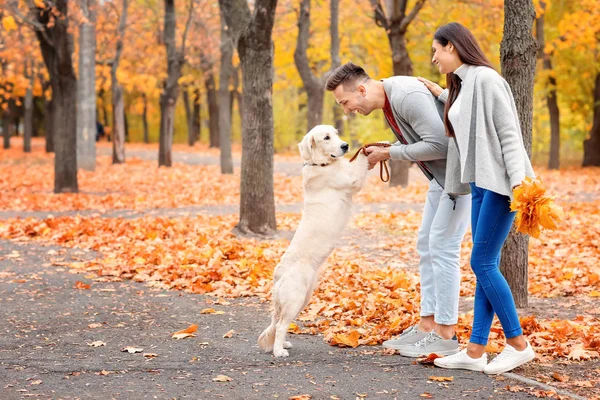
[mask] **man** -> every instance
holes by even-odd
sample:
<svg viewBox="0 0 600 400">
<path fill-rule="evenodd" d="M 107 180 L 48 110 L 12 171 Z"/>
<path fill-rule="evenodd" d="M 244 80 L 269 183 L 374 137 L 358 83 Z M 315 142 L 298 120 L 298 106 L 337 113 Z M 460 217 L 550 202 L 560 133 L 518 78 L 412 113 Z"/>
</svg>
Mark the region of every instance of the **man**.
<svg viewBox="0 0 600 400">
<path fill-rule="evenodd" d="M 367 149 L 370 169 L 380 161 L 389 159 L 416 162 L 430 182 L 418 236 L 417 249 L 420 256 L 421 310 L 419 323 L 405 330 L 402 334 L 383 343 L 384 347 L 398 350 L 402 356 L 415 357 L 436 353 L 441 356 L 453 354 L 459 351 L 455 330 L 458 319 L 458 306 L 460 287 L 460 246 L 469 223 L 471 201 L 468 185 L 461 187 L 458 193 L 446 193 L 444 189 L 448 140 L 440 113 L 443 106 L 416 77 L 398 76 L 378 81 L 371 79 L 361 67 L 349 62 L 333 71 L 326 84 L 327 90 L 332 91 L 337 103 L 343 106 L 345 113 L 357 113 L 368 116 L 375 109 L 382 110 L 398 142 L 389 148 L 371 147 Z"/>
</svg>

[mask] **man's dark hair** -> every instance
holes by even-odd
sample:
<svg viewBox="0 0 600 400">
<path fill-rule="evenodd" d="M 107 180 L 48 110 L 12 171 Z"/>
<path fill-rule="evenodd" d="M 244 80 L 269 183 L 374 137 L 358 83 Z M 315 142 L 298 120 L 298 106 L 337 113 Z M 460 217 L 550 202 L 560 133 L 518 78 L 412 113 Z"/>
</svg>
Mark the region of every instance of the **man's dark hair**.
<svg viewBox="0 0 600 400">
<path fill-rule="evenodd" d="M 327 80 L 326 85 L 326 90 L 331 91 L 335 90 L 339 85 L 343 86 L 345 90 L 350 90 L 354 89 L 354 85 L 358 82 L 362 83 L 370 78 L 363 68 L 350 62 L 348 62 L 334 70 Z"/>
</svg>

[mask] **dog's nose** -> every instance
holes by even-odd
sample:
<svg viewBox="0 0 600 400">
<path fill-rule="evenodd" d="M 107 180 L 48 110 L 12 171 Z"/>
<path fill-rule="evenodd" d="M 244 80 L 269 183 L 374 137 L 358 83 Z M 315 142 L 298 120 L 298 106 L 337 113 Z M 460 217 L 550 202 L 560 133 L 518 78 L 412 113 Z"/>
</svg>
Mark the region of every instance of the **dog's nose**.
<svg viewBox="0 0 600 400">
<path fill-rule="evenodd" d="M 347 152 L 349 148 L 349 145 L 346 143 L 345 143 L 341 145 L 342 150 L 345 152 Z"/>
</svg>

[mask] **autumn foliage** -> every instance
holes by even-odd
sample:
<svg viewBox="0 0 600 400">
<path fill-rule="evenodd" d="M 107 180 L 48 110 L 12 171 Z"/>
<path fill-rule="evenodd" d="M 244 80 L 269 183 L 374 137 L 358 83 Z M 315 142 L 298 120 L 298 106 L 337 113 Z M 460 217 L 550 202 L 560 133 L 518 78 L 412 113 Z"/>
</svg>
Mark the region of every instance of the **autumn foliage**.
<svg viewBox="0 0 600 400">
<path fill-rule="evenodd" d="M 6 157 L 0 165 L 0 190 L 3 194 L 0 210 L 81 210 L 86 214 L 36 218 L 11 218 L 0 222 L 0 238 L 47 243 L 98 252 L 97 258 L 90 261 L 65 262 L 59 254 L 54 257 L 53 265 L 66 266 L 86 274 L 93 273 L 98 281 L 129 279 L 158 287 L 220 297 L 256 296 L 269 299 L 273 270 L 289 243 L 289 235 L 265 241 L 234 236 L 231 232 L 238 217 L 221 206 L 238 202 L 239 175 L 223 179 L 215 167 L 176 165 L 171 169 L 156 168 L 153 162 L 135 159 L 124 165 L 110 166 L 107 157 L 99 157 L 100 168 L 93 174 L 80 171 L 83 193 L 55 195 L 43 177 L 47 172 L 51 157 L 37 153 L 25 159 L 6 151 Z M 326 341 L 333 345 L 345 346 L 376 345 L 417 321 L 419 310 L 416 234 L 420 221 L 420 204 L 427 188 L 426 181 L 418 179 L 406 188 L 387 189 L 374 173 L 358 200 L 356 214 L 346 236 L 345 243 L 333 252 L 313 300 L 290 329 L 294 333 L 323 333 Z M 574 296 L 592 301 L 600 297 L 600 208 L 598 171 L 575 169 L 561 172 L 541 171 L 540 175 L 566 213 L 559 230 L 545 232 L 541 239 L 530 242 L 529 291 L 534 298 L 561 303 Z M 542 316 L 523 315 L 521 324 L 542 360 L 558 357 L 578 360 L 596 358 L 600 347 L 600 308 L 591 308 L 587 314 L 568 318 L 553 318 L 549 311 Z M 298 205 L 302 200 L 299 176 L 275 175 L 277 204 Z M 461 253 L 462 275 L 461 294 L 465 299 L 474 296 L 475 278 L 469 266 L 471 241 L 468 233 Z M 282 232 L 293 231 L 299 222 L 300 213 L 277 213 L 278 229 Z M 462 343 L 468 341 L 472 312 L 460 315 L 458 334 Z M 500 351 L 504 340 L 500 324 L 495 323 L 487 350 Z M 401 211 L 386 210 L 391 199 L 408 207 Z M 301 164 L 297 158 L 281 155 L 281 160 Z M 177 207 L 192 206 L 201 207 L 177 212 Z M 120 209 L 133 211 L 120 215 L 110 215 Z"/>
</svg>

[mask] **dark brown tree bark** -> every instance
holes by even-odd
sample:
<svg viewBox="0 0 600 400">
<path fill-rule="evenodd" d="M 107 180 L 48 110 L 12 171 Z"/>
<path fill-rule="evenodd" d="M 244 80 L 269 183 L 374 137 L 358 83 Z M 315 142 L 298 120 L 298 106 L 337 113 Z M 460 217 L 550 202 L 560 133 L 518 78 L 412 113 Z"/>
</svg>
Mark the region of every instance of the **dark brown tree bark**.
<svg viewBox="0 0 600 400">
<path fill-rule="evenodd" d="M 121 14 L 117 34 L 117 39 L 115 56 L 111 62 L 111 85 L 113 117 L 113 123 L 111 136 L 113 144 L 113 153 L 112 164 L 118 164 L 125 163 L 125 144 L 126 136 L 125 109 L 123 92 L 123 88 L 118 80 L 117 75 L 119 64 L 123 49 L 123 42 L 126 26 L 129 0 L 123 0 Z"/>
<path fill-rule="evenodd" d="M 78 168 L 94 172 L 96 165 L 96 79 L 95 68 L 96 62 L 95 58 L 96 42 L 96 0 L 80 0 L 79 5 L 84 18 L 79 26 L 79 66 L 77 124 L 77 160 Z"/>
<path fill-rule="evenodd" d="M 195 142 L 195 136 L 193 120 L 193 114 L 192 107 L 190 103 L 189 93 L 187 88 L 185 88 L 182 93 L 182 94 L 186 116 L 187 125 L 188 139 L 188 143 L 190 147 L 194 146 Z"/>
<path fill-rule="evenodd" d="M 560 165 L 560 120 L 559 109 L 557 101 L 556 80 L 554 76 L 550 75 L 547 81 L 547 93 L 546 98 L 550 119 L 550 125 L 551 131 L 549 160 L 548 165 L 549 169 L 559 169 Z M 544 30 L 545 18 L 543 13 L 536 20 L 536 37 L 538 45 L 538 58 L 542 60 L 542 68 L 547 71 L 552 71 L 551 54 L 546 54 L 544 50 L 545 46 L 545 39 Z M 540 1 L 540 7 L 545 11 L 546 2 Z"/>
<path fill-rule="evenodd" d="M 232 97 L 229 88 L 230 80 L 233 74 L 233 67 L 232 60 L 234 48 L 234 42 L 227 28 L 222 12 L 220 13 L 221 25 L 221 42 L 220 46 L 221 52 L 220 72 L 219 79 L 220 84 L 218 93 L 219 119 L 218 127 L 219 131 L 220 165 L 222 174 L 233 174 L 233 165 L 231 145 L 231 127 Z"/>
<path fill-rule="evenodd" d="M 201 101 L 200 103 L 201 96 L 200 89 L 196 88 L 194 91 L 193 117 L 194 131 L 194 135 L 195 141 L 200 141 L 201 137 Z"/>
<path fill-rule="evenodd" d="M 392 59 L 394 75 L 412 75 L 413 71 L 412 62 L 409 56 L 406 44 L 406 33 L 409 26 L 414 19 L 425 4 L 425 0 L 417 0 L 412 10 L 407 15 L 408 0 L 385 1 L 383 6 L 381 0 L 370 0 L 372 6 L 374 11 L 374 17 L 376 25 L 385 29 L 392 53 Z M 407 186 L 409 179 L 409 170 L 411 163 L 406 161 L 390 161 L 391 173 L 390 182 L 390 186 Z"/>
<path fill-rule="evenodd" d="M 240 207 L 240 220 L 236 227 L 239 233 L 252 233 L 262 235 L 272 235 L 276 230 L 273 179 L 273 154 L 274 150 L 272 97 L 273 71 L 273 49 L 272 34 L 277 0 L 256 0 L 252 14 L 246 0 L 218 0 L 232 37 L 237 41 L 242 70 L 244 116 L 243 117 L 241 186 Z"/>
<path fill-rule="evenodd" d="M 160 107 L 161 113 L 159 147 L 159 166 L 172 167 L 172 146 L 174 130 L 175 107 L 179 92 L 179 85 L 178 81 L 181 76 L 181 72 L 185 59 L 185 48 L 187 35 L 194 5 L 194 1 L 190 0 L 189 13 L 183 34 L 181 49 L 177 49 L 175 33 L 176 29 L 176 21 L 174 0 L 165 0 L 165 10 L 164 29 L 163 36 L 167 54 L 167 77 L 160 98 Z"/>
<path fill-rule="evenodd" d="M 2 119 L 3 141 L 3 149 L 10 149 L 10 119 L 8 111 L 4 111 L 2 114 Z"/>
<path fill-rule="evenodd" d="M 209 144 L 211 148 L 219 148 L 219 107 L 216 84 L 215 82 L 214 75 L 210 70 L 205 73 L 205 79 L 206 97 L 208 106 L 209 122 Z"/>
<path fill-rule="evenodd" d="M 149 143 L 149 130 L 147 112 L 147 97 L 145 93 L 142 93 L 143 103 L 143 111 L 142 115 L 143 125 L 143 137 L 144 143 Z"/>
<path fill-rule="evenodd" d="M 54 125 L 53 118 L 54 114 L 53 105 L 54 104 L 52 99 L 47 99 L 44 95 L 44 118 L 43 116 L 44 122 L 45 148 L 46 153 L 54 153 Z M 50 82 L 43 82 L 44 93 L 50 84 Z"/>
<path fill-rule="evenodd" d="M 45 29 L 35 31 L 39 41 L 43 58 L 50 76 L 53 100 L 53 120 L 55 160 L 54 193 L 78 192 L 76 146 L 76 136 L 77 82 L 72 62 L 73 42 L 72 36 L 69 32 L 68 0 L 55 0 L 53 10 L 36 8 L 32 11 L 32 15 Z M 59 17 L 55 18 L 56 13 L 59 13 Z"/>
<path fill-rule="evenodd" d="M 328 72 L 322 77 L 315 75 L 308 59 L 307 52 L 310 33 L 310 14 L 311 0 L 302 0 L 299 11 L 298 26 L 299 30 L 296 47 L 294 54 L 294 60 L 304 85 L 307 94 L 308 104 L 306 133 L 315 126 L 322 124 L 324 95 L 324 87 L 325 81 L 333 69 L 340 65 L 339 54 L 339 39 L 338 28 L 339 0 L 331 0 L 330 5 L 331 14 L 330 25 L 331 54 L 332 64 Z"/>
<path fill-rule="evenodd" d="M 584 167 L 591 166 L 600 166 L 600 73 L 598 73 L 595 80 L 595 84 L 593 96 L 594 105 L 593 112 L 593 124 L 590 133 L 590 137 L 584 141 L 584 152 L 583 165 Z"/>
<path fill-rule="evenodd" d="M 28 73 L 29 83 L 24 100 L 24 139 L 23 143 L 24 147 L 24 152 L 28 153 L 31 152 L 31 139 L 33 135 L 34 125 L 34 102 L 33 89 L 34 83 L 33 62 L 31 60 Z"/>
<path fill-rule="evenodd" d="M 510 85 L 515 101 L 524 142 L 527 153 L 531 154 L 532 134 L 533 92 L 537 45 L 532 33 L 533 22 L 535 17 L 535 11 L 531 0 L 506 0 L 504 4 L 505 17 L 504 26 L 504 34 L 501 44 L 501 58 L 502 74 Z M 517 307 L 526 307 L 528 303 L 528 236 L 517 233 L 514 224 L 502 250 L 501 270 L 510 285 Z"/>
</svg>

